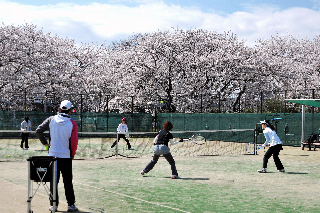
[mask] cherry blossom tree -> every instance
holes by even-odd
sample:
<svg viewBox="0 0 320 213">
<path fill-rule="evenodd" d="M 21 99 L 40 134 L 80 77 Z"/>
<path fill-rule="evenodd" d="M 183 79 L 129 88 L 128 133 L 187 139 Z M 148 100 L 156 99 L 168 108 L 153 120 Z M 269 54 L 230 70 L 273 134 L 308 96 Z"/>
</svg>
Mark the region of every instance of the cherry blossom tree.
<svg viewBox="0 0 320 213">
<path fill-rule="evenodd" d="M 241 82 L 247 82 L 253 79 L 248 73 L 247 65 L 242 61 L 246 58 L 250 58 L 251 51 L 245 47 L 243 42 L 239 42 L 236 36 L 228 32 L 221 34 L 200 30 L 189 30 L 187 31 L 177 30 L 172 33 L 168 31 L 143 34 L 139 34 L 128 40 L 119 44 L 124 61 L 122 71 L 117 72 L 122 75 L 116 78 L 128 86 L 126 88 L 127 95 L 133 95 L 146 99 L 145 102 L 151 101 L 156 102 L 163 101 L 165 109 L 168 111 L 182 110 L 187 111 L 192 111 L 200 106 L 201 97 L 209 97 L 205 100 L 206 106 L 214 103 L 212 96 L 217 94 L 228 97 L 240 88 Z M 240 91 L 244 92 L 247 86 L 243 86 Z"/>
<path fill-rule="evenodd" d="M 297 39 L 290 35 L 286 36 L 280 36 L 276 35 L 268 39 L 258 41 L 258 44 L 255 48 L 257 52 L 257 56 L 259 67 L 262 86 L 261 90 L 266 94 L 269 93 L 265 98 L 273 98 L 276 93 L 282 94 L 282 98 L 312 98 L 310 89 L 319 89 L 319 82 L 315 79 L 319 79 L 319 72 L 316 70 L 319 63 L 319 37 L 317 37 L 313 40 L 303 39 Z"/>
<path fill-rule="evenodd" d="M 244 45 L 244 41 L 239 41 L 237 35 L 231 32 L 218 33 L 199 29 L 186 30 L 176 29 L 135 35 L 127 39 L 109 46 L 93 44 L 76 44 L 74 40 L 61 38 L 56 35 L 45 34 L 34 25 L 25 24 L 21 26 L 7 26 L 3 24 L 0 28 L 0 91 L 2 99 L 1 109 L 7 108 L 9 102 L 12 109 L 18 110 L 25 105 L 26 96 L 31 100 L 38 98 L 44 100 L 53 94 L 57 102 L 64 98 L 72 98 L 82 111 L 108 111 L 119 108 L 119 112 L 144 111 L 142 109 L 152 109 L 156 107 L 162 112 L 218 112 L 228 110 L 234 112 L 242 112 L 253 106 L 257 107 L 263 100 L 275 98 L 280 95 L 284 98 L 305 97 L 318 96 L 313 91 L 319 89 L 320 59 L 319 48 L 320 36 L 316 36 L 313 40 L 307 39 L 297 39 L 290 35 L 286 36 L 275 35 L 268 39 L 258 40 L 256 46 L 251 48 Z"/>
<path fill-rule="evenodd" d="M 23 93 L 29 94 L 36 93 L 43 93 L 44 91 L 59 92 L 68 89 L 68 77 L 72 71 L 69 61 L 70 56 L 76 51 L 74 40 L 62 39 L 57 36 L 52 36 L 49 34 L 43 34 L 42 30 L 37 30 L 35 25 L 24 24 L 26 25 L 16 27 L 14 26 L 3 26 L 0 30 L 0 60 L 1 82 L 0 88 L 2 94 L 6 95 L 7 102 L 14 99 L 18 106 L 24 106 L 20 101 L 14 98 L 14 94 Z"/>
</svg>

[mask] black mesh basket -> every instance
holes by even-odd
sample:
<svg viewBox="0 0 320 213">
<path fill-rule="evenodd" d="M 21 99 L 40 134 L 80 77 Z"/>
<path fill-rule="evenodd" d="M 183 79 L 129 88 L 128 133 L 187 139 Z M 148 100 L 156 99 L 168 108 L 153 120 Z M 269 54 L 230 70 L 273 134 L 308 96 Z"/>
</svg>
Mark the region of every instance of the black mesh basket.
<svg viewBox="0 0 320 213">
<path fill-rule="evenodd" d="M 55 157 L 51 156 L 32 156 L 27 159 L 27 161 L 30 161 L 30 179 L 35 181 L 36 182 L 49 182 L 52 180 L 53 168 L 53 163 L 56 159 Z"/>
</svg>

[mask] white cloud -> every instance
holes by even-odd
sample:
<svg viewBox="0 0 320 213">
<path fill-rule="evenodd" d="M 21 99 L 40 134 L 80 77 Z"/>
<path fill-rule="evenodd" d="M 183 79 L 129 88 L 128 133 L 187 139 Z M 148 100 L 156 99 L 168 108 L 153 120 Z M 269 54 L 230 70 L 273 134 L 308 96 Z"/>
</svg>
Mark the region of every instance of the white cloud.
<svg viewBox="0 0 320 213">
<path fill-rule="evenodd" d="M 320 35 L 320 26 L 316 20 L 320 20 L 320 11 L 303 8 L 291 8 L 281 11 L 275 6 L 252 7 L 246 12 L 237 12 L 223 16 L 213 13 L 205 13 L 197 8 L 187 8 L 176 5 L 169 5 L 157 0 L 153 1 L 149 1 L 141 0 L 142 4 L 132 7 L 119 4 L 103 4 L 93 3 L 81 6 L 69 3 L 63 3 L 54 5 L 38 6 L 24 5 L 0 0 L 0 6 L 3 10 L 0 14 L 0 21 L 7 25 L 13 24 L 18 25 L 26 23 L 31 23 L 43 28 L 44 32 L 50 32 L 61 37 L 73 38 L 78 42 L 84 42 L 88 43 L 95 42 L 101 43 L 106 39 L 110 42 L 125 38 L 136 33 L 140 33 L 151 32 L 159 30 L 167 30 L 178 27 L 184 29 L 189 29 L 200 28 L 221 33 L 229 30 L 238 35 L 241 40 L 244 38 L 251 47 L 258 38 L 268 38 L 278 32 L 281 36 L 289 34 L 302 38 L 307 37 L 311 38 L 315 35 Z"/>
</svg>

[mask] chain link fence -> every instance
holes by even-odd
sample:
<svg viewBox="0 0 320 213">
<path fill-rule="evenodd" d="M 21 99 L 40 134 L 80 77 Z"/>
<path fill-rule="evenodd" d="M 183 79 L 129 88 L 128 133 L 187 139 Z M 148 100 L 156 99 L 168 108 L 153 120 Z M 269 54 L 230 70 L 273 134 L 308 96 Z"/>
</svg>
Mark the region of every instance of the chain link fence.
<svg viewBox="0 0 320 213">
<path fill-rule="evenodd" d="M 79 131 L 82 132 L 111 132 L 115 131 L 123 116 L 127 118 L 130 131 L 135 132 L 146 132 L 157 131 L 162 128 L 162 124 L 167 120 L 171 120 L 174 124 L 176 131 L 200 130 L 247 129 L 254 129 L 256 122 L 276 116 L 282 118 L 278 125 L 278 133 L 280 137 L 284 141 L 286 145 L 299 145 L 301 141 L 301 105 L 292 103 L 285 102 L 284 99 L 288 99 L 311 98 L 315 99 L 319 98 L 319 90 L 311 89 L 300 91 L 269 91 L 254 95 L 255 99 L 240 99 L 238 105 L 234 105 L 235 101 L 235 97 L 223 98 L 217 94 L 211 95 L 207 94 L 200 95 L 194 98 L 190 105 L 186 105 L 173 113 L 169 109 L 168 104 L 164 98 L 155 102 L 143 101 L 144 105 L 138 98 L 133 96 L 125 97 L 116 97 L 99 93 L 87 94 L 60 94 L 51 92 L 37 93 L 9 93 L 1 95 L 0 104 L 0 128 L 3 130 L 15 130 L 20 129 L 20 125 L 26 115 L 29 117 L 33 124 L 34 129 L 44 120 L 48 117 L 57 113 L 61 101 L 67 99 L 73 102 L 76 107 L 76 111 L 72 114 L 73 119 L 77 122 Z M 318 133 L 320 128 L 319 119 L 319 108 L 313 107 L 306 107 L 306 136 L 312 133 Z M 290 128 L 291 133 L 284 133 L 284 129 L 286 125 Z"/>
</svg>

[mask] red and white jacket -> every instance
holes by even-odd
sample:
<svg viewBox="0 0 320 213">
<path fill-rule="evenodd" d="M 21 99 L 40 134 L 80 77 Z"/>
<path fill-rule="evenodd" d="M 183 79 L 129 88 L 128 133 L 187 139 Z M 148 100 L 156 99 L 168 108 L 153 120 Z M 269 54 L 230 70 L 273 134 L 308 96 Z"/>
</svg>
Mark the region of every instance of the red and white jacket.
<svg viewBox="0 0 320 213">
<path fill-rule="evenodd" d="M 50 141 L 49 156 L 54 156 L 60 158 L 71 158 L 75 156 L 78 144 L 78 132 L 77 125 L 75 121 L 71 119 L 69 115 L 64 113 L 59 113 L 58 115 L 52 116 L 48 118 L 36 129 L 36 133 L 38 133 L 39 138 L 42 144 L 48 144 L 48 143 L 43 133 L 48 130 L 50 134 Z"/>
</svg>

